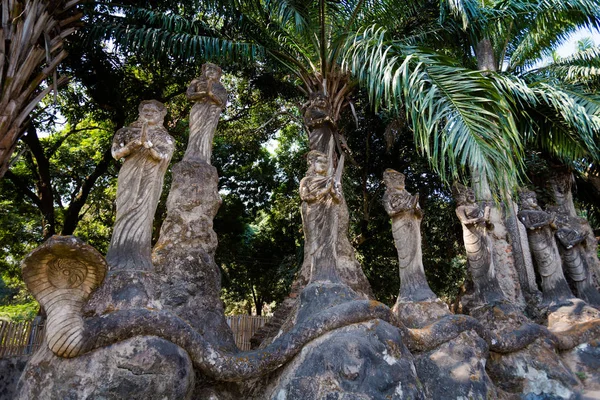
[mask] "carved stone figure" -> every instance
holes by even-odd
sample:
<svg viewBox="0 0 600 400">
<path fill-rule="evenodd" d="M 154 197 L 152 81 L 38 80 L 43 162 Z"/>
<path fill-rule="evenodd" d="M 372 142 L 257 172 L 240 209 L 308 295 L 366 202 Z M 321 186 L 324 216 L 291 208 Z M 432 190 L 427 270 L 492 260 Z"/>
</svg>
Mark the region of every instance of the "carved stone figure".
<svg viewBox="0 0 600 400">
<path fill-rule="evenodd" d="M 556 206 L 548 207 L 548 211 L 556 214 L 555 223 L 558 229 L 555 233 L 564 268 L 574 287 L 576 296 L 584 300 L 589 304 L 600 305 L 600 294 L 593 284 L 593 280 L 592 275 L 587 265 L 584 251 L 581 244 L 586 240 L 587 232 L 580 232 L 580 225 L 578 220 L 565 213 L 563 208 Z"/>
<path fill-rule="evenodd" d="M 322 152 L 326 152 L 332 136 L 332 129 L 333 123 L 330 115 L 331 109 L 327 96 L 320 92 L 315 92 L 310 95 L 309 103 L 308 101 L 304 115 L 304 121 L 310 130 L 309 141 L 309 148 L 312 150 L 317 150 Z"/>
<path fill-rule="evenodd" d="M 156 100 L 148 100 L 139 104 L 139 119 L 132 124 L 117 131 L 113 140 L 112 151 L 114 159 L 126 158 L 119 172 L 116 205 L 116 216 L 113 233 L 106 258 L 111 270 L 152 270 L 151 241 L 153 220 L 163 187 L 163 179 L 175 147 L 175 143 L 162 124 L 167 111 L 164 105 Z"/>
<path fill-rule="evenodd" d="M 552 229 L 555 228 L 554 222 L 555 216 L 544 211 L 538 206 L 535 192 L 525 189 L 520 192 L 520 203 L 521 209 L 518 214 L 520 221 L 524 224 L 528 231 L 528 238 L 535 264 L 542 279 L 542 291 L 544 298 L 544 302 L 548 304 L 555 303 L 559 303 L 573 297 L 563 274 L 558 249 L 554 239 Z"/>
<path fill-rule="evenodd" d="M 308 153 L 307 160 L 309 167 L 306 175 L 300 183 L 300 196 L 302 200 L 302 217 L 304 229 L 306 236 L 305 240 L 310 249 L 311 265 L 311 282 L 324 280 L 335 282 L 339 281 L 336 265 L 337 252 L 336 247 L 338 232 L 339 213 L 338 209 L 342 197 L 340 183 L 331 166 L 331 159 L 324 153 L 314 150 Z M 338 172 L 343 164 L 343 157 L 338 166 Z"/>
<path fill-rule="evenodd" d="M 190 139 L 184 158 L 172 167 L 172 180 L 169 195 L 166 202 L 167 213 L 162 225 L 159 238 L 153 250 L 152 259 L 161 282 L 159 303 L 185 320 L 193 328 L 204 333 L 204 337 L 219 348 L 232 351 L 236 348 L 232 333 L 224 317 L 223 304 L 220 299 L 221 273 L 215 261 L 215 253 L 218 243 L 217 236 L 213 229 L 213 221 L 221 204 L 218 186 L 219 179 L 217 169 L 209 163 L 213 144 L 213 138 L 221 112 L 227 98 L 226 90 L 219 82 L 220 68 L 213 64 L 204 64 L 202 77 L 193 81 L 188 92 L 188 97 L 196 102 L 192 108 L 190 118 Z"/>
<path fill-rule="evenodd" d="M 227 100 L 227 93 L 225 88 L 220 82 L 221 73 L 221 68 L 214 64 L 207 63 L 202 66 L 202 75 L 198 78 L 193 80 L 188 88 L 186 93 L 189 100 L 194 102 L 189 118 L 190 130 L 188 146 L 184 156 L 184 160 L 194 159 L 203 161 L 210 164 L 211 159 L 214 134 L 221 112 L 225 107 Z"/>
<path fill-rule="evenodd" d="M 84 322 L 81 315 L 81 308 L 90 295 L 102 282 L 105 276 L 107 267 L 103 257 L 95 249 L 76 238 L 71 236 L 54 236 L 27 256 L 22 265 L 22 272 L 24 282 L 46 312 L 47 318 L 46 323 L 48 347 L 57 355 L 63 357 L 73 357 L 81 352 L 89 339 L 83 333 Z"/>
<path fill-rule="evenodd" d="M 600 261 L 598 258 L 598 242 L 592 228 L 586 219 L 578 216 L 574 205 L 572 192 L 573 176 L 571 172 L 562 168 L 555 168 L 554 172 L 549 180 L 552 197 L 556 206 L 557 214 L 568 216 L 572 227 L 577 227 L 576 230 L 582 234 L 586 234 L 585 238 L 580 244 L 580 252 L 589 271 L 592 275 L 592 284 L 598 288 L 598 279 L 600 276 Z"/>
<path fill-rule="evenodd" d="M 423 214 L 418 202 L 418 195 L 412 196 L 405 188 L 405 176 L 395 170 L 387 169 L 382 176 L 386 187 L 386 191 L 383 197 L 383 202 L 385 210 L 392 219 L 392 230 L 399 261 L 400 273 L 400 288 L 399 299 L 413 301 L 421 301 L 438 298 L 430 289 L 425 276 L 422 261 L 421 238 L 420 226 Z"/>
<path fill-rule="evenodd" d="M 462 225 L 463 231 L 463 236 L 467 257 L 467 264 L 472 276 L 476 291 L 485 303 L 489 303 L 502 300 L 503 295 L 498 283 L 495 271 L 492 255 L 492 245 L 487 231 L 494 228 L 489 222 L 490 209 L 487 205 L 482 209 L 475 199 L 475 194 L 473 190 L 458 183 L 456 183 L 453 188 L 455 197 L 457 204 L 456 213 Z"/>
</svg>

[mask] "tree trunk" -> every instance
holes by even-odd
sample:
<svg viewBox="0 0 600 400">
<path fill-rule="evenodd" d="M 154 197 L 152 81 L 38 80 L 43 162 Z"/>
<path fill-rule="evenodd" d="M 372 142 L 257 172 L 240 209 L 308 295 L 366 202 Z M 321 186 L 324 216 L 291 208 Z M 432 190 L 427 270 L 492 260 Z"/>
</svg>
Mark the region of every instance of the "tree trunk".
<svg viewBox="0 0 600 400">
<path fill-rule="evenodd" d="M 37 178 L 36 185 L 40 201 L 39 206 L 42 216 L 42 223 L 43 235 L 44 241 L 56 233 L 56 223 L 54 203 L 54 196 L 52 188 L 52 179 L 50 173 L 50 163 L 44 152 L 44 150 L 37 135 L 37 130 L 33 125 L 29 125 L 27 132 L 23 139 L 29 148 L 34 158 L 37 165 Z"/>
<path fill-rule="evenodd" d="M 502 289 L 509 298 L 523 304 L 523 294 L 528 300 L 540 294 L 536 287 L 532 260 L 526 234 L 522 225 L 516 218 L 517 206 L 511 199 L 510 194 L 506 194 L 506 205 L 503 210 L 498 208 L 494 202 L 487 180 L 476 171 L 471 170 L 474 183 L 473 187 L 477 195 L 477 199 L 485 201 L 491 208 L 491 218 L 495 228 L 491 236 L 494 247 L 493 253 L 496 263 L 498 276 Z M 476 45 L 478 70 L 496 72 L 498 69 L 498 63 L 490 39 L 484 38 Z"/>
</svg>

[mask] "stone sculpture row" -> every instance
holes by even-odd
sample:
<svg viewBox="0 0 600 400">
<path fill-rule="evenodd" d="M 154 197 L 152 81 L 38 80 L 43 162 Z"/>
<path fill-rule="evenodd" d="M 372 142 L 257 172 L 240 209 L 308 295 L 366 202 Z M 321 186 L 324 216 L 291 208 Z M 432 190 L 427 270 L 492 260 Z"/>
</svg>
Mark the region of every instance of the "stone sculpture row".
<svg viewBox="0 0 600 400">
<path fill-rule="evenodd" d="M 166 108 L 156 100 L 141 103 L 138 120 L 115 134 L 113 156 L 125 159 L 119 174 L 115 225 L 107 258 L 74 237 L 53 237 L 23 260 L 23 280 L 47 313 L 46 343 L 30 361 L 20 381 L 18 398 L 194 398 L 315 399 L 344 396 L 376 399 L 431 398 L 497 398 L 516 388 L 508 384 L 517 381 L 522 394 L 537 393 L 541 384 L 546 394 L 574 393 L 580 381 L 572 372 L 584 364 L 577 355 L 581 345 L 600 338 L 600 313 L 574 298 L 563 276 L 551 227 L 556 221 L 561 252 L 579 295 L 589 301 L 596 296 L 584 258 L 577 250 L 586 236 L 564 219 L 556 218 L 540 210 L 531 194 L 522 194 L 520 220 L 525 224 L 542 283 L 545 303 L 552 306 L 546 327 L 531 321 L 505 297 L 497 278 L 491 241 L 490 205 L 478 203 L 472 190 L 456 184 L 457 215 L 462 225 L 468 265 L 480 305 L 471 315 L 454 315 L 428 286 L 423 265 L 420 226 L 423 216 L 418 197 L 406 191 L 404 174 L 386 169 L 384 207 L 392 220 L 392 235 L 397 248 L 401 283 L 397 302 L 393 309 L 368 298 L 370 291 L 361 289 L 361 276 L 351 276 L 345 266 L 357 261 L 347 253 L 347 215 L 341 181 L 346 153 L 331 125 L 326 97 L 314 92 L 304 118 L 312 131 L 307 173 L 300 183 L 301 210 L 305 235 L 305 278 L 289 317 L 272 338 L 253 351 L 241 352 L 236 348 L 219 299 L 220 275 L 213 257 L 218 243 L 211 224 L 220 204 L 217 170 L 210 165 L 214 132 L 227 99 L 219 66 L 204 64 L 201 77 L 191 83 L 186 95 L 194 103 L 190 115 L 190 138 L 183 160 L 172 167 L 173 177 L 167 204 L 167 213 L 157 244 L 151 249 L 152 220 L 162 188 L 163 179 L 175 142 L 162 125 Z M 573 315 L 572 308 L 587 308 L 585 318 Z M 108 382 L 98 381 L 97 376 L 109 376 Z M 536 380 L 545 373 L 548 379 L 541 383 Z"/>
</svg>

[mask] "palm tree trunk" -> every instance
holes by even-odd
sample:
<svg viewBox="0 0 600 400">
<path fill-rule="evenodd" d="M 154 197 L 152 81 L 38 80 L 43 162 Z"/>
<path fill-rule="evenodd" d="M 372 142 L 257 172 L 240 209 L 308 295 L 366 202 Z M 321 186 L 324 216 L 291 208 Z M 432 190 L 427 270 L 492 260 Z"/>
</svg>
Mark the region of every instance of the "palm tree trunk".
<svg viewBox="0 0 600 400">
<path fill-rule="evenodd" d="M 478 200 L 483 201 L 491 208 L 491 220 L 494 225 L 494 229 L 491 235 L 493 246 L 493 257 L 497 268 L 496 272 L 503 291 L 510 300 L 523 304 L 524 300 L 523 294 L 528 301 L 539 293 L 536 286 L 532 259 L 527 240 L 525 229 L 517 218 L 517 206 L 511 199 L 510 194 L 506 194 L 506 206 L 502 209 L 495 204 L 487 180 L 476 171 L 472 170 L 473 186 Z M 477 45 L 478 70 L 496 72 L 498 69 L 498 65 L 492 44 L 488 38 L 484 38 Z"/>
<path fill-rule="evenodd" d="M 67 82 L 66 78 L 56 78 L 55 68 L 68 55 L 63 48 L 64 39 L 74 31 L 82 15 L 74 8 L 81 0 L 51 2 L 27 0 L 2 0 L 0 11 L 1 28 L 0 35 L 0 178 L 5 174 L 17 141 L 25 130 L 29 115 L 46 94 Z M 47 80 L 51 75 L 55 75 L 44 90 L 39 88 L 42 81 Z"/>
</svg>

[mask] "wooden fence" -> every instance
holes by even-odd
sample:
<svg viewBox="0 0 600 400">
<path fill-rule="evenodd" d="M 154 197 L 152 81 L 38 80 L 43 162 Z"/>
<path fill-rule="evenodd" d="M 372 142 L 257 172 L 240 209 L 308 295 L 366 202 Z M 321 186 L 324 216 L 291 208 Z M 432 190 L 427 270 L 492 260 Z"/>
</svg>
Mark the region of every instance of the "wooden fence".
<svg viewBox="0 0 600 400">
<path fill-rule="evenodd" d="M 28 322 L 12 322 L 0 320 L 0 358 L 4 358 L 32 354 L 42 344 L 45 328 L 44 321 L 38 319 Z M 250 340 L 256 331 L 266 323 L 269 317 L 263 317 L 244 315 L 237 315 L 235 316 L 227 316 L 226 319 L 233 332 L 236 344 L 242 351 L 250 350 Z"/>
<path fill-rule="evenodd" d="M 269 317 L 244 315 L 226 316 L 228 325 L 230 326 L 234 335 L 235 341 L 239 349 L 243 351 L 250 350 L 250 340 L 256 331 L 265 325 L 265 324 Z"/>
<path fill-rule="evenodd" d="M 0 358 L 4 358 L 31 354 L 40 346 L 43 340 L 44 330 L 44 322 L 39 319 L 33 321 L 23 322 L 12 322 L 0 320 Z"/>
</svg>

